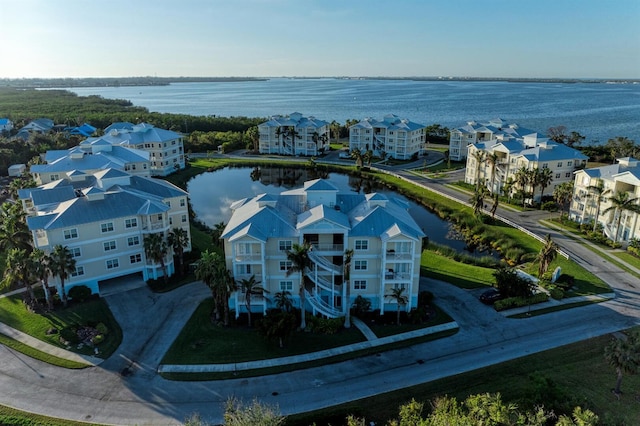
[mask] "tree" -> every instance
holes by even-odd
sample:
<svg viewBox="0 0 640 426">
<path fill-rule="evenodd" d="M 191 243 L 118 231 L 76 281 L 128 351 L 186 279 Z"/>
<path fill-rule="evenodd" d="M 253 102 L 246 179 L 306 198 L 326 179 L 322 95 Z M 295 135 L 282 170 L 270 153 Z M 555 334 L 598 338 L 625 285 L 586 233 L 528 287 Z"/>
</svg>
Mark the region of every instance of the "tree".
<svg viewBox="0 0 640 426">
<path fill-rule="evenodd" d="M 553 172 L 548 168 L 541 169 L 537 169 L 536 178 L 536 184 L 540 187 L 541 191 L 540 197 L 541 207 L 542 209 L 542 200 L 544 193 L 545 188 L 549 186 L 553 180 Z"/>
<path fill-rule="evenodd" d="M 600 178 L 595 185 L 592 185 L 587 188 L 588 189 L 590 198 L 595 199 L 596 209 L 595 215 L 593 219 L 593 232 L 597 230 L 598 219 L 600 212 L 601 203 L 606 200 L 606 195 L 611 191 L 608 189 L 604 189 L 604 184 Z"/>
<path fill-rule="evenodd" d="M 489 195 L 489 191 L 484 184 L 476 187 L 474 194 L 469 200 L 474 211 L 474 213 L 478 219 L 481 215 L 484 207 L 484 203 L 485 197 Z"/>
<path fill-rule="evenodd" d="M 496 191 L 495 184 L 495 178 L 497 165 L 500 159 L 500 158 L 497 153 L 493 152 L 492 152 L 486 156 L 486 162 L 490 164 L 491 170 L 491 183 L 490 188 L 491 192 L 498 192 L 500 191 Z"/>
<path fill-rule="evenodd" d="M 573 180 L 568 182 L 564 182 L 556 186 L 553 193 L 554 199 L 561 208 L 564 215 L 564 208 L 570 205 L 573 194 L 573 188 L 574 184 Z"/>
<path fill-rule="evenodd" d="M 563 143 L 564 145 L 566 138 L 567 140 L 567 136 L 566 134 L 567 130 L 565 126 L 559 125 L 561 126 L 551 127 L 547 130 L 547 136 L 552 140 L 558 143 Z"/>
<path fill-rule="evenodd" d="M 177 227 L 172 229 L 169 233 L 168 238 L 168 243 L 172 248 L 178 259 L 178 268 L 180 275 L 184 275 L 184 250 L 189 244 L 189 237 L 187 231 L 182 228 Z"/>
<path fill-rule="evenodd" d="M 493 203 L 491 207 L 490 212 L 492 216 L 492 218 L 495 218 L 495 214 L 497 210 L 499 203 L 499 195 L 497 192 L 493 197 Z"/>
<path fill-rule="evenodd" d="M 583 409 L 579 406 L 574 408 L 573 412 L 571 417 L 565 415 L 561 415 L 558 419 L 556 426 L 597 426 L 599 421 L 599 417 L 589 409 Z"/>
<path fill-rule="evenodd" d="M 53 299 L 50 288 L 48 283 L 49 277 L 52 273 L 51 268 L 51 258 L 43 251 L 39 249 L 34 249 L 30 256 L 32 260 L 33 274 L 35 278 L 39 279 L 42 285 L 49 310 L 53 310 Z"/>
<path fill-rule="evenodd" d="M 165 260 L 166 256 L 168 253 L 168 245 L 162 233 L 153 233 L 145 236 L 143 242 L 146 256 L 156 264 L 160 263 L 163 274 L 164 282 L 168 283 L 168 273 Z"/>
<path fill-rule="evenodd" d="M 586 138 L 586 137 L 575 131 L 572 131 L 568 137 L 566 142 L 567 146 L 572 147 L 574 147 L 581 144 Z"/>
<path fill-rule="evenodd" d="M 341 127 L 340 123 L 339 123 L 334 120 L 329 124 L 330 132 L 333 133 L 333 134 L 336 144 L 339 143 Z"/>
<path fill-rule="evenodd" d="M 613 161 L 614 164 L 617 158 L 626 157 L 636 157 L 639 150 L 634 141 L 625 137 L 621 137 L 619 136 L 613 139 L 609 139 L 605 146 L 609 151 Z"/>
<path fill-rule="evenodd" d="M 355 148 L 350 151 L 351 158 L 355 159 L 356 167 L 359 168 L 363 167 L 364 161 L 364 159 L 362 151 L 358 148 Z"/>
<path fill-rule="evenodd" d="M 246 130 L 246 135 L 252 143 L 254 153 L 259 151 L 259 131 L 257 126 L 253 126 Z"/>
<path fill-rule="evenodd" d="M 243 402 L 234 398 L 230 398 L 226 403 L 224 416 L 225 426 L 253 426 L 257 425 L 264 426 L 282 426 L 285 422 L 285 417 L 281 415 L 278 407 L 272 407 L 262 403 L 255 399 L 249 404 Z"/>
<path fill-rule="evenodd" d="M 286 272 L 287 276 L 295 272 L 300 272 L 300 281 L 299 294 L 300 298 L 301 320 L 300 330 L 304 330 L 306 327 L 306 321 L 305 296 L 304 275 L 304 271 L 311 266 L 311 261 L 309 255 L 311 248 L 310 244 L 305 241 L 302 245 L 298 244 L 293 244 L 292 249 L 287 251 L 287 259 L 293 264 Z"/>
<path fill-rule="evenodd" d="M 486 162 L 486 152 L 480 149 L 476 149 L 472 154 L 472 158 L 475 160 L 476 164 L 476 183 L 475 181 L 476 188 L 479 188 L 480 184 L 480 174 L 482 165 Z"/>
<path fill-rule="evenodd" d="M 244 279 L 236 281 L 238 290 L 244 294 L 245 300 L 245 305 L 247 310 L 248 318 L 248 326 L 251 327 L 251 299 L 253 295 L 258 296 L 262 295 L 267 292 L 268 292 L 265 288 L 261 286 L 259 281 L 257 281 L 254 274 L 248 279 Z"/>
<path fill-rule="evenodd" d="M 530 171 L 525 167 L 523 166 L 517 170 L 514 175 L 514 179 L 515 183 L 519 190 L 520 194 L 522 198 L 522 206 L 525 207 L 526 199 L 528 194 L 527 192 L 527 188 L 530 182 L 530 175 L 531 177 Z"/>
<path fill-rule="evenodd" d="M 222 235 L 226 226 L 225 222 L 221 220 L 221 222 L 215 224 L 212 233 L 212 240 L 214 244 L 222 248 L 223 244 L 223 240 L 221 238 Z"/>
<path fill-rule="evenodd" d="M 68 302 L 65 287 L 65 281 L 71 273 L 75 272 L 76 268 L 76 262 L 67 246 L 55 245 L 50 256 L 50 268 L 53 276 L 56 276 L 60 278 L 61 299 L 64 307 L 67 307 Z"/>
<path fill-rule="evenodd" d="M 30 309 L 33 307 L 33 303 L 35 299 L 33 288 L 31 286 L 31 273 L 32 267 L 28 253 L 23 249 L 12 248 L 8 251 L 5 264 L 4 277 L 5 285 L 9 285 L 15 283 L 19 287 L 25 286 L 26 290 L 24 298 L 25 305 Z"/>
<path fill-rule="evenodd" d="M 391 289 L 391 293 L 384 296 L 390 298 L 396 302 L 397 308 L 397 325 L 400 325 L 400 313 L 401 307 L 407 306 L 408 300 L 408 296 L 403 294 L 405 290 L 405 286 L 398 286 Z"/>
<path fill-rule="evenodd" d="M 0 250 L 8 251 L 13 248 L 23 249 L 30 252 L 32 248 L 32 237 L 25 222 L 25 214 L 20 203 L 4 202 L 0 208 Z"/>
<path fill-rule="evenodd" d="M 288 311 L 276 310 L 270 310 L 267 314 L 259 323 L 258 327 L 261 334 L 270 340 L 278 339 L 279 347 L 284 348 L 284 340 L 296 329 L 296 318 L 294 314 Z"/>
<path fill-rule="evenodd" d="M 274 300 L 275 306 L 279 309 L 284 312 L 290 312 L 293 305 L 291 299 L 291 292 L 284 290 L 274 294 Z"/>
<path fill-rule="evenodd" d="M 347 249 L 344 254 L 343 269 L 343 279 L 345 287 L 345 318 L 344 327 L 348 329 L 351 327 L 350 314 L 350 272 L 353 254 L 354 254 L 354 249 Z"/>
<path fill-rule="evenodd" d="M 640 366 L 640 339 L 637 333 L 631 333 L 625 338 L 614 338 L 609 345 L 605 347 L 604 357 L 609 364 L 616 369 L 617 378 L 615 387 L 613 391 L 618 397 L 621 393 L 621 386 L 623 373 L 631 374 L 635 374 Z"/>
<path fill-rule="evenodd" d="M 516 183 L 512 177 L 509 177 L 505 182 L 503 186 L 503 190 L 507 197 L 508 204 L 509 203 L 511 203 L 512 191 L 513 187 L 517 184 Z"/>
<path fill-rule="evenodd" d="M 532 293 L 535 284 L 530 280 L 518 274 L 516 269 L 508 267 L 501 267 L 492 272 L 495 279 L 495 286 L 504 297 L 529 297 Z"/>
<path fill-rule="evenodd" d="M 211 317 L 218 321 L 222 318 L 225 325 L 229 325 L 229 316 L 228 301 L 231 293 L 234 289 L 232 277 L 227 268 L 224 259 L 220 254 L 206 250 L 202 254 L 195 271 L 195 277 L 209 287 L 212 293 L 214 304 Z"/>
<path fill-rule="evenodd" d="M 541 279 L 544 274 L 548 271 L 550 265 L 557 256 L 557 252 L 558 248 L 557 244 L 551 238 L 550 234 L 547 234 L 545 240 L 544 246 L 542 247 L 535 260 L 538 264 L 538 278 Z"/>
<path fill-rule="evenodd" d="M 616 191 L 609 199 L 611 206 L 604 210 L 604 215 L 613 211 L 614 213 L 610 223 L 611 225 L 615 219 L 616 226 L 613 241 L 617 243 L 620 232 L 620 226 L 623 213 L 627 211 L 635 213 L 640 213 L 640 205 L 636 204 L 637 198 L 630 198 L 629 193 L 622 191 Z"/>
</svg>

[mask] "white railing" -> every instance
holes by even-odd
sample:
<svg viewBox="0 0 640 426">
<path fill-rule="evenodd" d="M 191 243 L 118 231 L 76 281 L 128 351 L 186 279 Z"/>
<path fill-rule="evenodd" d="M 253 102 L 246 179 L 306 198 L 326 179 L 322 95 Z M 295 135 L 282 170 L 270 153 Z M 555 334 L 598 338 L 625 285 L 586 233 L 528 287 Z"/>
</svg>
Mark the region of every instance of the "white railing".
<svg viewBox="0 0 640 426">
<path fill-rule="evenodd" d="M 320 251 L 330 251 L 334 252 L 337 251 L 341 252 L 345 249 L 343 244 L 312 244 L 313 250 Z"/>
<path fill-rule="evenodd" d="M 336 318 L 344 316 L 343 312 L 334 307 L 331 306 L 322 300 L 322 298 L 315 292 L 312 294 L 305 290 L 306 299 L 311 305 L 314 309 L 323 315 L 332 318 Z"/>
<path fill-rule="evenodd" d="M 261 260 L 261 254 L 259 253 L 250 253 L 248 254 L 236 254 L 235 256 L 235 260 L 238 261 L 251 261 L 249 260 L 257 261 Z"/>
<path fill-rule="evenodd" d="M 332 263 L 323 257 L 315 253 L 312 249 L 309 253 L 309 259 L 319 266 L 326 270 L 340 274 L 342 273 L 342 268 Z"/>
<path fill-rule="evenodd" d="M 309 271 L 306 275 L 309 279 L 319 287 L 323 289 L 337 294 L 341 294 L 341 290 L 342 286 L 338 284 L 333 283 L 322 276 L 321 275 L 317 275 Z"/>
<path fill-rule="evenodd" d="M 411 260 L 413 257 L 413 253 L 409 252 L 400 252 L 388 251 L 387 250 L 386 255 L 387 260 Z"/>
</svg>

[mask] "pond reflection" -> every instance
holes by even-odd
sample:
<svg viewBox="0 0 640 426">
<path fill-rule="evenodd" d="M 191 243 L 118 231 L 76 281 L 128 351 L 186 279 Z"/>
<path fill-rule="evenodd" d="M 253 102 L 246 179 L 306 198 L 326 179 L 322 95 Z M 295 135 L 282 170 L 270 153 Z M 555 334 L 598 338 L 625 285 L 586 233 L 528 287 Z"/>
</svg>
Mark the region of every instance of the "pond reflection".
<svg viewBox="0 0 640 426">
<path fill-rule="evenodd" d="M 277 167 L 241 167 L 237 168 L 227 168 L 213 172 L 203 173 L 190 180 L 187 185 L 192 207 L 198 220 L 211 227 L 220 222 L 227 222 L 231 216 L 230 204 L 234 201 L 264 193 L 277 195 L 286 190 L 302 187 L 305 181 L 321 178 L 327 179 L 342 191 L 352 191 L 358 193 L 378 192 L 407 201 L 409 205 L 409 212 L 427 236 L 430 241 L 448 246 L 460 252 L 480 256 L 491 255 L 485 251 L 479 251 L 468 247 L 461 234 L 457 232 L 451 223 L 443 220 L 422 206 L 390 190 L 379 183 L 365 178 L 309 169 L 301 169 Z"/>
</svg>

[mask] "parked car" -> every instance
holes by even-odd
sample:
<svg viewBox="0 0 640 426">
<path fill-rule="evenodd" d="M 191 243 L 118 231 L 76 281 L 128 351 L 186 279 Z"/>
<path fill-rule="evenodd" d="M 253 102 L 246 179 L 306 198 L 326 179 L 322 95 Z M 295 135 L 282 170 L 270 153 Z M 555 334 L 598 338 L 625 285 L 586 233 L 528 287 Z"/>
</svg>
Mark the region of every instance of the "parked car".
<svg viewBox="0 0 640 426">
<path fill-rule="evenodd" d="M 485 304 L 490 305 L 491 305 L 497 301 L 502 299 L 504 298 L 498 289 L 494 288 L 490 288 L 492 289 L 487 290 L 480 295 L 480 301 Z"/>
</svg>

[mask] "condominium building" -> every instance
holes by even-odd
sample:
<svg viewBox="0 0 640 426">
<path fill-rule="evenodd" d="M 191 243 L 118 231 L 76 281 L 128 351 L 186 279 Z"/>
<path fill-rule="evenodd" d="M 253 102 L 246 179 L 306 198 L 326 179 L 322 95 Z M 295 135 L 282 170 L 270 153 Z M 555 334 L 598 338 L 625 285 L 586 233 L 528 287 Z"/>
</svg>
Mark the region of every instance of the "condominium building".
<svg viewBox="0 0 640 426">
<path fill-rule="evenodd" d="M 92 173 L 74 171 L 61 175 L 60 179 L 38 187 L 20 190 L 19 197 L 27 214 L 27 225 L 33 236 L 34 247 L 50 253 L 56 245 L 66 246 L 77 263 L 75 270 L 65 282 L 66 289 L 79 285 L 85 285 L 98 294 L 109 286 L 110 279 L 136 274 L 146 280 L 163 276 L 162 266 L 146 256 L 144 246 L 144 238 L 150 234 L 160 233 L 165 240 L 172 229 L 181 228 L 189 234 L 189 217 L 187 205 L 187 193 L 166 181 L 133 175 L 114 169 L 107 169 Z M 173 252 L 170 246 L 164 261 L 169 276 L 174 273 Z M 54 276 L 51 283 L 60 289 L 59 277 Z M 184 250 L 190 252 L 190 244 Z"/>
<path fill-rule="evenodd" d="M 325 121 L 317 119 L 313 116 L 305 117 L 301 114 L 296 112 L 286 116 L 274 115 L 267 121 L 258 125 L 259 135 L 259 153 L 264 154 L 314 156 L 318 155 L 324 151 L 329 149 L 329 124 Z"/>
<path fill-rule="evenodd" d="M 149 153 L 150 168 L 151 176 L 166 176 L 174 172 L 185 168 L 185 161 L 183 139 L 181 134 L 168 130 L 157 128 L 147 123 L 134 124 L 125 122 L 117 122 L 107 127 L 103 136 L 96 138 L 89 138 L 82 142 L 80 146 L 93 144 L 96 139 L 100 139 L 109 143 L 145 151 Z"/>
<path fill-rule="evenodd" d="M 101 138 L 92 138 L 91 141 L 85 141 L 80 145 L 67 150 L 57 150 L 47 151 L 43 157 L 45 164 L 38 164 L 30 166 L 30 171 L 37 184 L 46 184 L 64 178 L 66 173 L 74 171 L 91 174 L 105 169 L 118 169 L 134 175 L 150 176 L 151 166 L 148 152 L 123 146 L 114 145 Z"/>
<path fill-rule="evenodd" d="M 494 140 L 507 140 L 515 138 L 521 138 L 525 135 L 534 133 L 533 131 L 523 128 L 516 124 L 510 124 L 499 118 L 497 118 L 485 123 L 481 123 L 474 121 L 470 121 L 464 126 L 450 130 L 449 158 L 453 161 L 462 161 L 466 159 L 468 155 L 468 145 L 480 142 L 486 142 Z"/>
<path fill-rule="evenodd" d="M 617 158 L 617 163 L 601 167 L 580 170 L 575 173 L 574 190 L 570 210 L 570 218 L 580 223 L 592 223 L 596 221 L 602 225 L 605 235 L 610 239 L 624 243 L 628 243 L 633 238 L 640 239 L 640 214 L 629 210 L 612 208 L 611 197 L 618 193 L 627 193 L 628 198 L 634 205 L 640 205 L 640 161 L 631 157 Z"/>
<path fill-rule="evenodd" d="M 366 118 L 358 123 L 349 127 L 349 146 L 350 150 L 358 149 L 362 152 L 372 151 L 375 156 L 385 155 L 394 159 L 407 160 L 425 152 L 425 126 L 405 119 L 401 119 L 395 115 L 389 114 L 381 120 Z"/>
<path fill-rule="evenodd" d="M 317 179 L 305 182 L 303 187 L 286 191 L 279 195 L 263 194 L 237 201 L 231 205 L 232 215 L 222 235 L 227 265 L 236 280 L 247 279 L 253 275 L 272 295 L 282 291 L 289 291 L 300 306 L 299 291 L 302 284 L 306 295 L 304 309 L 330 317 L 342 317 L 358 295 L 370 300 L 372 309 L 396 310 L 397 302 L 388 296 L 394 288 L 403 287 L 410 302 L 403 308 L 407 311 L 417 306 L 422 240 L 425 235 L 407 211 L 408 206 L 404 201 L 378 193 L 362 194 L 339 191 L 329 180 Z M 294 244 L 311 243 L 309 254 L 312 266 L 305 271 L 302 283 L 299 273 L 288 274 L 292 264 L 286 256 Z M 349 301 L 347 297 L 344 275 L 344 254 L 349 249 L 353 250 L 351 265 Z M 273 305 L 272 298 L 252 298 L 252 308 L 264 312 Z M 237 313 L 245 309 L 243 295 L 236 291 L 230 303 Z"/>
<path fill-rule="evenodd" d="M 468 145 L 468 155 L 466 163 L 465 182 L 474 185 L 478 179 L 493 193 L 502 193 L 505 183 L 516 180 L 516 174 L 519 169 L 533 170 L 538 169 L 550 169 L 552 180 L 545 190 L 545 194 L 551 194 L 556 186 L 564 182 L 572 181 L 574 172 L 586 166 L 588 157 L 577 150 L 549 140 L 535 132 L 521 137 L 502 137 Z M 539 199 L 541 194 L 536 192 L 534 199 Z M 527 192 L 534 192 L 535 188 L 527 188 Z"/>
</svg>

